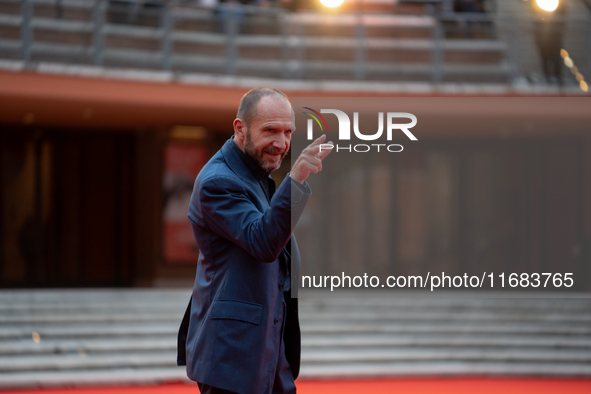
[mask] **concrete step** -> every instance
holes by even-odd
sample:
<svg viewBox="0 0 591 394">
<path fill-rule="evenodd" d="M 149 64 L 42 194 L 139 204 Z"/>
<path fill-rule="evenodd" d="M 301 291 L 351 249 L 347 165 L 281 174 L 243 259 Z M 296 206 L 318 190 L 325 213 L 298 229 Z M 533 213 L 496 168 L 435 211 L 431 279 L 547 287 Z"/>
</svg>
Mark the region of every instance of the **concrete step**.
<svg viewBox="0 0 591 394">
<path fill-rule="evenodd" d="M 340 348 L 351 352 L 378 347 L 391 349 L 398 348 L 469 349 L 479 349 L 486 351 L 493 348 L 530 349 L 537 349 L 541 351 L 552 352 L 559 350 L 580 350 L 591 351 L 591 338 L 583 336 L 567 337 L 545 336 L 521 336 L 451 335 L 371 335 L 362 334 L 358 335 L 319 335 L 307 336 L 302 339 L 302 346 L 304 353 L 310 350 Z M 107 339 L 101 338 L 59 339 L 46 339 L 42 336 L 38 343 L 29 338 L 23 338 L 13 341 L 0 341 L 0 356 L 18 356 L 36 354 L 90 354 L 155 351 L 165 351 L 176 352 L 177 342 L 173 332 L 165 336 L 135 337 L 116 337 Z"/>
<path fill-rule="evenodd" d="M 303 298 L 299 300 L 301 310 L 320 310 L 341 311 L 353 309 L 384 310 L 395 310 L 399 309 L 443 311 L 470 310 L 476 308 L 484 310 L 496 310 L 501 309 L 507 312 L 513 310 L 537 312 L 578 310 L 591 312 L 591 301 L 586 298 L 582 299 L 570 298 L 565 300 L 547 299 L 514 300 L 508 299 L 483 299 L 479 300 L 459 299 L 418 299 L 414 302 L 409 297 L 388 299 L 380 298 L 366 299 L 362 293 L 358 298 L 354 298 L 318 300 Z M 0 291 L 0 311 L 14 311 L 25 310 L 29 311 L 66 310 L 74 308 L 88 308 L 92 310 L 136 309 L 140 311 L 154 309 L 164 309 L 176 304 L 178 309 L 184 303 L 189 302 L 190 290 L 185 290 L 181 296 L 171 297 L 149 297 L 133 293 L 123 294 L 119 297 L 108 297 L 88 296 L 78 299 L 68 296 L 38 299 L 38 297 L 8 296 Z"/>
<path fill-rule="evenodd" d="M 39 355 L 80 354 L 120 353 L 125 352 L 159 351 L 176 352 L 177 343 L 176 339 L 172 334 L 165 337 L 133 338 L 135 339 L 117 337 L 109 339 L 102 339 L 87 338 L 75 340 L 70 339 L 56 340 L 48 340 L 42 339 L 38 344 L 31 339 L 24 341 L 0 341 L 0 356 L 21 356 L 35 354 Z"/>
<path fill-rule="evenodd" d="M 326 364 L 316 365 L 302 364 L 300 375 L 304 378 L 312 379 L 349 378 L 381 378 L 387 376 L 401 376 L 405 377 L 412 376 L 514 376 L 555 376 L 560 377 L 591 376 L 591 365 L 585 364 L 524 363 L 520 364 L 500 362 L 459 362 L 455 361 L 435 362 L 410 362 L 406 361 L 389 363 L 379 362 L 352 363 L 346 364 Z"/>
<path fill-rule="evenodd" d="M 430 333 L 425 335 L 415 334 L 381 335 L 356 334 L 348 335 L 336 335 L 332 334 L 307 336 L 302 339 L 302 348 L 337 347 L 352 349 L 375 346 L 442 347 L 450 348 L 465 347 L 507 347 L 520 348 L 529 347 L 541 349 L 547 348 L 554 349 L 558 348 L 573 349 L 591 349 L 591 337 L 585 336 L 558 336 L 538 335 L 534 336 L 520 335 L 497 335 L 493 336 L 487 335 L 474 335 L 452 334 L 443 335 Z"/>
<path fill-rule="evenodd" d="M 591 302 L 587 299 L 578 299 L 558 300 L 533 299 L 529 300 L 491 299 L 472 300 L 468 299 L 417 299 L 414 303 L 410 295 L 403 298 L 387 299 L 380 298 L 366 299 L 361 294 L 360 299 L 350 298 L 345 299 L 315 300 L 300 299 L 300 309 L 305 310 L 319 310 L 342 311 L 352 308 L 374 310 L 390 310 L 401 309 L 447 311 L 470 310 L 476 309 L 480 310 L 527 311 L 533 312 L 574 311 L 572 310 L 591 312 Z"/>
<path fill-rule="evenodd" d="M 377 322 L 386 321 L 430 321 L 434 320 L 439 322 L 454 321 L 461 320 L 467 322 L 475 321 L 484 323 L 489 322 L 520 322 L 525 323 L 534 321 L 537 322 L 558 322 L 567 324 L 574 323 L 578 323 L 587 324 L 591 323 L 591 315 L 577 315 L 570 313 L 555 312 L 539 313 L 512 311 L 508 311 L 486 312 L 465 310 L 463 311 L 456 311 L 451 313 L 446 311 L 439 312 L 418 310 L 414 311 L 394 310 L 381 311 L 363 310 L 355 310 L 347 312 L 341 311 L 316 311 L 307 313 L 306 318 L 317 321 L 327 320 L 331 321 L 345 319 L 350 319 L 361 320 L 366 319 Z"/>
<path fill-rule="evenodd" d="M 523 334 L 536 335 L 540 334 L 553 335 L 591 335 L 591 328 L 588 324 L 579 326 L 558 324 L 550 325 L 541 325 L 533 323 L 529 324 L 478 324 L 444 323 L 413 323 L 400 324 L 395 322 L 378 324 L 370 321 L 359 321 L 339 322 L 331 321 L 323 323 L 321 322 L 309 322 L 304 319 L 301 322 L 303 332 L 307 334 L 316 333 L 389 333 L 393 334 L 406 333 L 459 333 L 463 334 L 474 333 L 501 334 Z"/>
<path fill-rule="evenodd" d="M 47 354 L 25 355 L 17 357 L 9 356 L 0 356 L 0 374 L 13 372 L 36 371 L 81 370 L 104 369 L 137 368 L 172 367 L 176 365 L 176 353 L 169 351 L 164 351 L 158 352 L 153 351 L 140 353 L 90 354 L 83 352 L 77 352 L 73 354 Z"/>
<path fill-rule="evenodd" d="M 176 335 L 180 322 L 180 317 L 173 322 L 163 323 L 157 323 L 145 322 L 140 325 L 135 324 L 131 325 L 128 324 L 98 323 L 90 325 L 83 324 L 77 325 L 42 325 L 30 326 L 26 325 L 13 327 L 9 328 L 5 327 L 0 327 L 0 340 L 11 340 L 23 338 L 30 339 L 33 332 L 39 333 L 41 339 L 56 338 L 106 337 L 135 337 L 171 335 Z"/>
<path fill-rule="evenodd" d="M 394 361 L 450 361 L 479 362 L 483 361 L 512 362 L 550 362 L 554 364 L 565 362 L 574 363 L 591 363 L 591 353 L 589 349 L 577 350 L 538 350 L 506 348 L 499 348 L 465 349 L 461 348 L 445 349 L 439 349 L 415 347 L 411 349 L 406 348 L 379 346 L 377 347 L 352 350 L 339 347 L 326 347 L 309 349 L 302 353 L 302 363 L 316 363 L 323 364 L 337 362 L 374 362 L 381 361 L 385 362 Z"/>
<path fill-rule="evenodd" d="M 382 311 L 352 310 L 348 312 L 323 312 L 315 311 L 306 313 L 303 320 L 318 322 L 330 322 L 348 320 L 367 320 L 375 323 L 404 322 L 452 322 L 460 320 L 467 323 L 474 322 L 481 324 L 487 324 L 491 322 L 497 325 L 507 323 L 521 323 L 525 324 L 533 322 L 546 324 L 576 325 L 589 325 L 591 321 L 591 316 L 562 313 L 525 313 L 507 312 L 487 313 L 464 311 L 455 313 L 420 311 Z M 179 310 L 171 312 L 155 311 L 151 313 L 147 310 L 139 312 L 132 310 L 127 313 L 112 313 L 105 311 L 97 311 L 93 313 L 83 312 L 74 310 L 70 311 L 50 314 L 38 312 L 29 314 L 23 313 L 0 316 L 0 325 L 7 327 L 15 325 L 57 324 L 74 323 L 109 322 L 117 323 L 134 322 L 162 322 L 173 321 L 184 311 Z"/>
<path fill-rule="evenodd" d="M 195 384 L 187 378 L 185 368 L 175 366 L 173 367 L 166 367 L 137 369 L 123 368 L 110 370 L 60 371 L 55 371 L 45 372 L 41 371 L 29 372 L 17 372 L 5 374 L 0 374 L 0 389 L 68 387 L 119 385 L 152 385 L 173 382 L 183 382 Z"/>
<path fill-rule="evenodd" d="M 450 362 L 455 361 L 468 363 L 473 362 L 501 362 L 510 364 L 531 363 L 548 363 L 554 367 L 565 363 L 570 365 L 591 366 L 591 354 L 590 350 L 548 351 L 529 350 L 508 348 L 504 349 L 455 349 L 407 348 L 385 347 L 358 349 L 354 351 L 337 347 L 332 348 L 307 348 L 302 350 L 302 364 L 307 366 L 338 364 L 388 362 Z M 136 368 L 172 367 L 176 365 L 175 353 L 169 349 L 158 352 L 153 351 L 126 353 L 88 353 L 81 351 L 71 354 L 45 354 L 13 356 L 0 356 L 0 375 L 5 373 L 43 371 L 59 371 Z"/>
<path fill-rule="evenodd" d="M 142 322 L 147 321 L 156 322 L 160 321 L 164 322 L 168 321 L 172 321 L 178 318 L 180 311 L 179 312 L 161 313 L 163 312 L 153 314 L 145 313 L 116 314 L 106 313 L 85 313 L 77 314 L 73 313 L 63 314 L 23 314 L 8 316 L 0 316 L 0 325 L 4 326 L 15 325 L 24 325 L 54 323 L 78 323 L 101 322 Z"/>
<path fill-rule="evenodd" d="M 337 295 L 324 292 L 304 291 L 299 301 L 302 331 L 302 378 L 398 376 L 405 375 L 522 375 L 591 376 L 591 299 L 585 295 L 564 294 L 563 299 L 534 294 L 479 293 L 475 294 L 425 293 L 344 291 Z M 0 291 L 0 387 L 40 387 L 109 384 L 143 384 L 186 380 L 184 367 L 176 367 L 176 336 L 191 290 L 124 289 L 108 290 L 84 290 Z"/>
<path fill-rule="evenodd" d="M 468 363 L 462 362 L 405 362 L 401 363 L 359 363 L 323 365 L 302 365 L 300 379 L 353 378 L 366 378 L 392 376 L 484 376 L 551 376 L 560 377 L 587 376 L 591 375 L 591 366 L 565 364 L 554 366 L 547 363 L 531 363 L 516 365 L 486 362 L 479 363 L 473 362 Z M 103 370 L 81 371 L 61 371 L 3 374 L 0 380 L 0 389 L 68 387 L 117 385 L 148 385 L 172 382 L 184 382 L 194 385 L 186 376 L 185 368 L 179 367 L 163 367 L 159 368 Z"/>
</svg>

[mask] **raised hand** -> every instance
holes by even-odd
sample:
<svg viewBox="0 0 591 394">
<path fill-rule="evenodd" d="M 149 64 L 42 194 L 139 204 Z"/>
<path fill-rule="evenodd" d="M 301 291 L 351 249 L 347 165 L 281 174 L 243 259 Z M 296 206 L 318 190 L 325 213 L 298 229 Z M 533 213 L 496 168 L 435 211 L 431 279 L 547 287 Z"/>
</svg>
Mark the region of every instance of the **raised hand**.
<svg viewBox="0 0 591 394">
<path fill-rule="evenodd" d="M 317 173 L 322 170 L 322 162 L 331 152 L 334 146 L 333 142 L 323 143 L 326 139 L 326 135 L 324 134 L 304 149 L 293 165 L 290 174 L 291 178 L 299 183 L 303 183 L 308 177 L 310 173 Z"/>
</svg>

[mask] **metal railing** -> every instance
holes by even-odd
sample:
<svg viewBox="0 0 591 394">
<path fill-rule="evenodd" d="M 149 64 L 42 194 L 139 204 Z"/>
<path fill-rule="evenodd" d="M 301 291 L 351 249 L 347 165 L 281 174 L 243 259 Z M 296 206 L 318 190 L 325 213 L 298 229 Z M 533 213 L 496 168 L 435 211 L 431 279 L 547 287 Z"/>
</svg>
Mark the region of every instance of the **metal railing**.
<svg viewBox="0 0 591 394">
<path fill-rule="evenodd" d="M 289 79 L 338 79 L 441 82 L 450 80 L 464 82 L 511 82 L 528 75 L 524 62 L 524 44 L 521 35 L 531 34 L 532 17 L 527 15 L 459 14 L 436 11 L 435 7 L 421 15 L 369 14 L 329 14 L 317 12 L 291 12 L 278 8 L 264 8 L 238 5 L 209 9 L 175 1 L 151 3 L 149 7 L 136 8 L 134 2 L 95 0 L 0 0 L 0 58 L 22 60 L 28 67 L 44 61 L 57 61 L 65 63 L 185 72 L 258 76 Z M 579 70 L 591 78 L 591 33 L 589 16 L 582 16 L 567 19 L 583 29 L 577 61 Z"/>
</svg>

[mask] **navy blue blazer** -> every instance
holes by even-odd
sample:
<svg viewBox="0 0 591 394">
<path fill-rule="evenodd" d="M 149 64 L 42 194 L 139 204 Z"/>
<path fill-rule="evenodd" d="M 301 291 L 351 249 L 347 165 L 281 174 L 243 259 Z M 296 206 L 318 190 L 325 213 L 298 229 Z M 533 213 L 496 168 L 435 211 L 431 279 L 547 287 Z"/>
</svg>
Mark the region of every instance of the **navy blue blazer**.
<svg viewBox="0 0 591 394">
<path fill-rule="evenodd" d="M 296 243 L 292 234 L 311 193 L 306 183 L 304 190 L 287 176 L 269 202 L 259 181 L 235 150 L 233 139 L 229 139 L 202 169 L 196 180 L 189 209 L 189 217 L 200 253 L 193 293 L 179 332 L 178 343 L 178 365 L 186 365 L 188 377 L 194 381 L 239 393 L 264 393 L 272 384 L 280 346 L 281 321 L 285 315 L 284 330 L 285 353 L 295 379 L 299 373 L 300 357 L 300 333 L 296 299 L 283 292 L 286 277 L 282 277 L 281 264 L 291 263 L 292 276 L 298 278 L 301 263 Z M 283 249 L 291 243 L 291 256 Z M 283 302 L 286 309 L 283 316 Z M 292 285 L 297 288 L 297 280 Z"/>
</svg>

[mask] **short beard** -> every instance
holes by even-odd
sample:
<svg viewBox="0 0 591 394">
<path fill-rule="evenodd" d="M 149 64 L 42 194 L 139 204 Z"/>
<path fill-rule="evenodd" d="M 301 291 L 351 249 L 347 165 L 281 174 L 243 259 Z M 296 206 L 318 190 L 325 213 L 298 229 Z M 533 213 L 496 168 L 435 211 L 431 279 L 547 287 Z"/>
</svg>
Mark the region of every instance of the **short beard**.
<svg viewBox="0 0 591 394">
<path fill-rule="evenodd" d="M 277 151 L 273 148 L 269 147 L 263 148 L 261 152 L 257 151 L 253 143 L 251 138 L 250 131 L 247 130 L 245 139 L 244 150 L 246 154 L 256 161 L 259 166 L 266 172 L 271 172 L 276 170 L 280 168 L 282 161 L 287 154 L 287 150 L 283 153 L 279 161 L 276 165 L 269 163 L 263 158 L 262 153 L 264 152 L 273 153 Z"/>
</svg>

